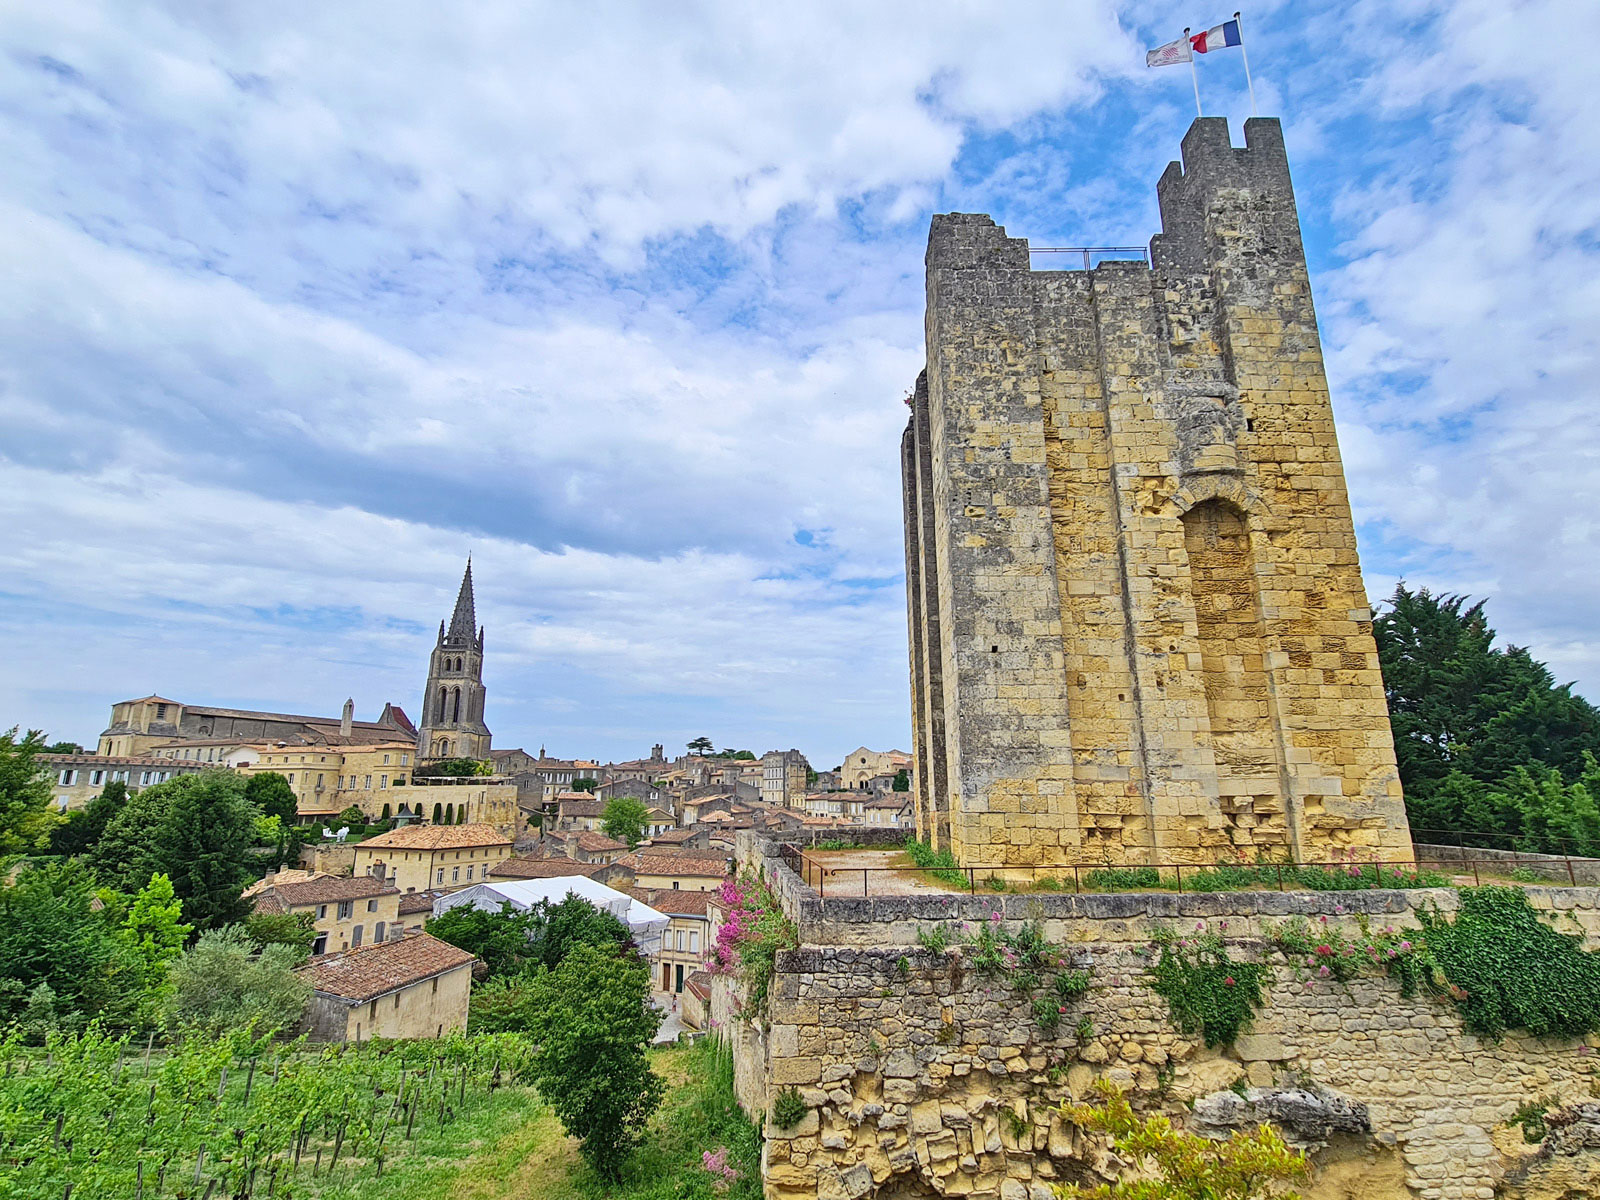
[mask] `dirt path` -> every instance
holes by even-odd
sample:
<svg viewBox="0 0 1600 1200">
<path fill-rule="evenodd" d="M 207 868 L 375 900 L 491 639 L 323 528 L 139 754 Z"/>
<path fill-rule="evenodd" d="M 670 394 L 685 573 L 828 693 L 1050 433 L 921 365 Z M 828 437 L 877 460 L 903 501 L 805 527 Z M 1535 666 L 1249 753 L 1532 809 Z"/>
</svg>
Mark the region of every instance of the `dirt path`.
<svg viewBox="0 0 1600 1200">
<path fill-rule="evenodd" d="M 865 894 L 876 896 L 943 894 L 967 891 L 965 887 L 959 889 L 914 870 L 905 851 L 864 850 L 806 850 L 804 854 L 808 864 L 807 881 L 826 898 L 858 898 Z M 863 893 L 863 868 L 867 869 L 865 884 L 868 891 Z"/>
</svg>

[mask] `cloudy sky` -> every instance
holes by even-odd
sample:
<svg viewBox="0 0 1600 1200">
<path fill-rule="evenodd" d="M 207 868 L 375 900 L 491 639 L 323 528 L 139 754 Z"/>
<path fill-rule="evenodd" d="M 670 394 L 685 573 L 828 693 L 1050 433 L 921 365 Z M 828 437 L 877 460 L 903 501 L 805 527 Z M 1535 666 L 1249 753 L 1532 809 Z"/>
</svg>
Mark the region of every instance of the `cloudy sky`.
<svg viewBox="0 0 1600 1200">
<path fill-rule="evenodd" d="M 897 441 L 921 348 L 921 257 L 931 211 L 984 211 L 1038 244 L 1142 244 L 1156 229 L 1152 186 L 1194 113 L 1186 69 L 1145 70 L 1142 50 L 1228 13 L 1166 4 L 949 0 L 870 3 L 289 3 L 0 0 L 0 638 L 0 719 L 92 743 L 113 700 L 155 692 L 190 702 L 333 714 L 348 694 L 369 718 L 389 699 L 416 713 L 430 640 L 473 554 L 496 744 L 617 758 L 706 733 L 720 745 L 801 747 L 822 767 L 859 743 L 906 746 L 908 732 Z M 1600 462 L 1600 127 L 1594 65 L 1568 48 L 1600 18 L 1596 0 L 1306 3 L 1263 3 L 1245 15 L 1260 111 L 1285 119 L 1370 592 L 1385 596 L 1396 579 L 1488 597 L 1497 627 L 1600 698 L 1600 560 L 1593 481 Z M 1208 113 L 1248 115 L 1240 58 L 1229 50 L 1199 63 Z"/>
</svg>

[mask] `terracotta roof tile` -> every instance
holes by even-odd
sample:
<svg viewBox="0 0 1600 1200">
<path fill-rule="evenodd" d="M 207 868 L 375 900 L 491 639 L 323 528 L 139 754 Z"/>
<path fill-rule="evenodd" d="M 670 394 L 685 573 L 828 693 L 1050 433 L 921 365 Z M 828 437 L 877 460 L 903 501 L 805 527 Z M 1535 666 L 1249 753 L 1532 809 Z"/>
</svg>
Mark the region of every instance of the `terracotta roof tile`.
<svg viewBox="0 0 1600 1200">
<path fill-rule="evenodd" d="M 352 1004 L 364 1002 L 473 962 L 475 956 L 422 932 L 412 932 L 397 941 L 387 941 L 313 958 L 295 972 L 320 992 L 338 997 Z"/>
<path fill-rule="evenodd" d="M 628 867 L 638 874 L 676 875 L 724 878 L 729 874 L 728 860 L 722 857 L 689 852 L 663 851 L 656 853 L 639 851 L 618 860 L 620 865 Z"/>
<path fill-rule="evenodd" d="M 270 895 L 289 908 L 395 894 L 399 891 L 392 883 L 369 876 L 346 876 L 324 875 L 304 882 L 275 883 L 259 894 L 255 907 L 260 910 L 261 900 Z"/>
<path fill-rule="evenodd" d="M 568 840 L 574 842 L 583 851 L 592 853 L 628 849 L 627 843 L 598 832 L 583 832 L 568 836 Z"/>
<path fill-rule="evenodd" d="M 466 824 L 462 825 L 411 825 L 396 829 L 358 843 L 358 847 L 378 849 L 427 850 L 449 849 L 511 844 L 511 839 L 500 833 L 495 827 L 484 824 Z"/>
<path fill-rule="evenodd" d="M 504 861 L 490 870 L 493 878 L 551 878 L 574 875 L 587 876 L 600 868 L 602 864 L 582 863 L 565 856 L 541 858 L 530 855 L 521 855 Z"/>
<path fill-rule="evenodd" d="M 427 912 L 431 914 L 435 898 L 445 893 L 437 891 L 426 890 L 419 892 L 410 892 L 402 894 L 398 903 L 398 914 L 404 916 Z"/>
<path fill-rule="evenodd" d="M 644 888 L 630 887 L 621 889 L 634 898 L 661 913 L 678 916 L 705 916 L 710 892 L 706 891 L 665 888 Z"/>
</svg>

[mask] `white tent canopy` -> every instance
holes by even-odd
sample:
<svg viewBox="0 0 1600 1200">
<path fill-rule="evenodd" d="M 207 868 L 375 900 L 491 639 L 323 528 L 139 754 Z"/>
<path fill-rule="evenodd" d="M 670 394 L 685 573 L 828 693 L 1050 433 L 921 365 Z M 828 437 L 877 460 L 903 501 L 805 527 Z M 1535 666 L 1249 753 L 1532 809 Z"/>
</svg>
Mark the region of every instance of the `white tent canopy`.
<svg viewBox="0 0 1600 1200">
<path fill-rule="evenodd" d="M 645 955 L 654 954 L 660 947 L 661 938 L 670 923 L 669 917 L 621 892 L 583 876 L 560 876 L 552 878 L 498 881 L 479 884 L 439 896 L 434 903 L 433 912 L 436 917 L 451 908 L 466 905 L 485 911 L 498 912 L 505 902 L 518 911 L 525 911 L 544 901 L 558 905 L 569 895 L 574 895 L 611 914 L 627 925 L 640 952 Z"/>
</svg>

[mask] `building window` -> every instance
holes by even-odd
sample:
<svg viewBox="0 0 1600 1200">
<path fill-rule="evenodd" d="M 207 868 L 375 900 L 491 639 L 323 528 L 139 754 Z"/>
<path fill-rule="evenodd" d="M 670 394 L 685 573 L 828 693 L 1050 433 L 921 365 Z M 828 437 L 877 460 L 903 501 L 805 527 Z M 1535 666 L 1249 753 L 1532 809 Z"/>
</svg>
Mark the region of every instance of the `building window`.
<svg viewBox="0 0 1600 1200">
<path fill-rule="evenodd" d="M 317 916 L 318 920 L 326 918 L 327 907 L 326 903 L 318 906 L 317 911 Z"/>
<path fill-rule="evenodd" d="M 324 932 L 317 935 L 312 946 L 312 955 L 320 955 L 326 952 L 326 948 L 328 935 Z"/>
<path fill-rule="evenodd" d="M 474 868 L 470 864 L 467 868 L 466 879 L 468 882 L 472 881 Z"/>
<path fill-rule="evenodd" d="M 377 1000 L 375 999 L 369 1004 L 369 1019 L 375 1019 L 377 1010 Z"/>
<path fill-rule="evenodd" d="M 437 884 L 443 884 L 445 871 L 442 867 L 437 870 Z"/>
<path fill-rule="evenodd" d="M 287 780 L 289 784 L 293 785 L 295 781 L 295 774 L 290 772 L 287 776 Z"/>
<path fill-rule="evenodd" d="M 379 789 L 386 789 L 388 785 L 388 776 L 384 774 L 380 774 L 379 779 Z"/>
<path fill-rule="evenodd" d="M 92 785 L 97 785 L 101 784 L 106 774 L 104 770 L 96 770 L 91 772 L 91 776 L 90 781 Z"/>
<path fill-rule="evenodd" d="M 452 867 L 452 882 L 459 882 L 460 867 Z"/>
<path fill-rule="evenodd" d="M 324 773 L 318 773 L 316 779 L 316 785 L 320 790 L 324 784 Z"/>
<path fill-rule="evenodd" d="M 379 921 L 376 925 L 375 930 L 374 941 L 381 943 L 385 937 L 386 922 Z M 397 993 L 396 1005 L 398 1008 L 398 995 Z"/>
<path fill-rule="evenodd" d="M 367 905 L 366 910 L 369 912 L 376 912 L 378 903 L 375 899 L 367 900 Z"/>
<path fill-rule="evenodd" d="M 364 785 L 367 790 L 370 790 L 372 786 L 372 774 L 365 774 L 365 783 Z"/>
<path fill-rule="evenodd" d="M 384 754 L 382 759 L 383 765 L 390 765 L 391 758 L 389 754 Z"/>
<path fill-rule="evenodd" d="M 689 934 L 689 953 L 697 953 L 699 950 L 699 932 L 696 930 L 691 930 Z"/>
<path fill-rule="evenodd" d="M 353 901 L 341 901 L 338 905 L 337 919 L 342 920 L 347 919 L 351 917 L 353 913 Z"/>
<path fill-rule="evenodd" d="M 409 765 L 409 754 L 403 753 L 400 758 L 400 765 L 405 766 Z"/>
</svg>

